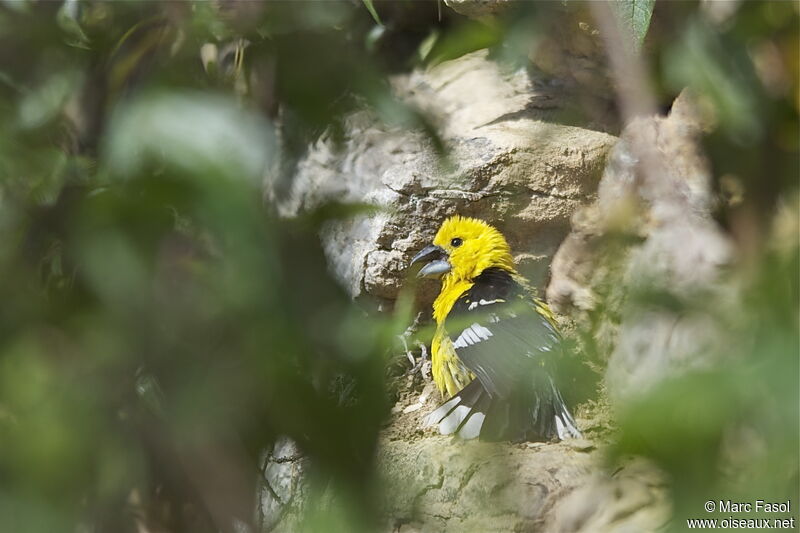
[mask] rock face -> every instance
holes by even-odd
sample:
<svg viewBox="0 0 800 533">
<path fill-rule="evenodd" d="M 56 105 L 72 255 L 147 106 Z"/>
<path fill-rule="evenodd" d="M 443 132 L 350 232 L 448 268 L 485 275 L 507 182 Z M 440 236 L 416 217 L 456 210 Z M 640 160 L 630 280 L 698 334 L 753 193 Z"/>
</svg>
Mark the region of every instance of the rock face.
<svg viewBox="0 0 800 533">
<path fill-rule="evenodd" d="M 549 122 L 551 109 L 562 105 L 523 71 L 507 71 L 479 53 L 424 71 L 393 79 L 396 93 L 433 120 L 449 153 L 443 164 L 424 135 L 381 126 L 367 111 L 350 116 L 342 147 L 323 137 L 302 161 L 290 195 L 278 206 L 289 216 L 329 201 L 366 202 L 384 210 L 329 224 L 323 235 L 332 268 L 354 296 L 390 304 L 407 283 L 404 272 L 410 256 L 431 239 L 441 220 L 454 213 L 487 218 L 507 235 L 523 272 L 540 287 L 547 279 L 547 266 L 557 247 L 546 297 L 557 310 L 573 316 L 605 370 L 607 389 L 614 400 L 622 403 L 680 367 L 704 364 L 706 347 L 719 341 L 720 328 L 711 315 L 684 304 L 713 292 L 719 297 L 721 270 L 732 259 L 732 247 L 710 215 L 714 206 L 708 167 L 697 142 L 707 124 L 686 94 L 679 97 L 668 117 L 645 117 L 627 126 L 620 141 L 604 133 Z M 385 481 L 386 531 L 410 533 L 452 531 L 548 531 L 561 532 L 650 531 L 662 528 L 669 516 L 665 481 L 649 465 L 629 462 L 611 474 L 603 468 L 603 440 L 609 425 L 607 410 L 581 406 L 575 416 L 586 440 L 528 445 L 453 441 L 420 427 L 420 420 L 435 407 L 438 397 L 410 386 L 403 390 L 378 452 L 378 469 Z M 285 442 L 266 459 L 264 477 L 274 489 L 262 491 L 260 503 L 265 529 L 292 531 L 302 504 L 302 461 Z"/>
<path fill-rule="evenodd" d="M 553 306 L 578 318 L 579 329 L 593 334 L 607 365 L 606 383 L 613 399 L 623 403 L 682 367 L 706 364 L 704 352 L 721 337 L 719 326 L 706 312 L 672 302 L 687 302 L 718 290 L 721 270 L 732 258 L 732 247 L 710 215 L 713 205 L 709 170 L 697 141 L 706 124 L 688 96 L 683 94 L 675 103 L 670 116 L 644 118 L 629 125 L 609 157 L 594 203 L 580 208 L 573 214 L 573 229 L 556 254 L 547 296 Z M 589 440 L 542 444 L 531 447 L 509 444 L 464 443 L 418 431 L 388 437 L 381 448 L 380 465 L 388 481 L 387 514 L 393 518 L 393 530 L 404 532 L 451 531 L 542 531 L 567 532 L 650 531 L 662 528 L 670 517 L 666 482 L 652 466 L 639 461 L 623 465 L 612 474 L 604 470 L 598 448 L 603 449 L 602 432 L 592 434 L 590 427 L 608 427 L 608 419 L 592 425 L 583 409 L 576 419 Z M 412 417 L 408 427 L 419 427 L 418 419 L 433 406 L 413 404 L 395 409 Z M 574 179 L 561 186 L 582 191 Z M 666 303 L 659 306 L 653 294 L 665 295 Z M 402 415 L 389 427 L 404 426 Z"/>
<path fill-rule="evenodd" d="M 401 441 L 390 442 L 382 447 L 380 460 L 387 478 L 386 510 L 393 519 L 393 530 L 403 533 L 482 531 L 530 531 L 546 522 L 548 513 L 562 494 L 570 490 L 594 468 L 594 455 L 571 448 L 568 444 L 544 445 L 531 448 L 523 446 L 501 446 L 477 442 L 459 442 L 447 437 L 430 437 L 414 442 L 415 454 L 408 454 L 408 443 Z"/>
<path fill-rule="evenodd" d="M 552 87 L 556 87 L 559 98 L 568 95 L 567 114 L 577 114 L 606 131 L 619 131 L 618 116 L 615 110 L 615 90 L 607 63 L 607 54 L 590 9 L 585 3 L 569 2 L 513 2 L 509 0 L 444 0 L 447 6 L 461 15 L 483 21 L 502 17 L 505 23 L 536 35 L 527 51 L 528 60 L 537 71 L 540 78 L 549 80 Z M 559 121 L 565 123 L 569 120 L 564 116 Z"/>
<path fill-rule="evenodd" d="M 638 459 L 632 461 L 610 474 L 596 468 L 593 474 L 579 478 L 573 491 L 563 493 L 548 515 L 545 530 L 559 533 L 634 532 L 663 530 L 670 517 L 670 509 L 667 498 L 667 482 L 652 465 Z"/>
<path fill-rule="evenodd" d="M 290 193 L 279 205 L 287 216 L 329 201 L 369 203 L 385 211 L 330 224 L 322 237 L 333 269 L 354 297 L 372 297 L 385 304 L 394 300 L 405 283 L 405 271 L 409 258 L 429 241 L 443 218 L 456 213 L 492 220 L 509 239 L 521 269 L 540 288 L 546 282 L 548 263 L 569 229 L 569 216 L 595 193 L 607 154 L 616 138 L 601 132 L 549 122 L 564 102 L 530 77 L 524 69 L 508 71 L 479 52 L 431 68 L 392 79 L 398 97 L 421 110 L 435 125 L 448 152 L 443 164 L 432 144 L 422 133 L 382 126 L 370 113 L 362 112 L 349 116 L 344 144 L 337 150 L 332 139 L 320 138 L 301 162 Z"/>
<path fill-rule="evenodd" d="M 720 340 L 719 326 L 706 311 L 693 312 L 693 304 L 721 288 L 719 284 L 722 268 L 732 260 L 733 247 L 712 217 L 713 202 L 710 171 L 699 146 L 699 136 L 708 124 L 687 93 L 675 100 L 670 116 L 641 119 L 629 125 L 611 154 L 599 188 L 597 202 L 574 214 L 572 231 L 561 246 L 553 261 L 552 278 L 547 290 L 548 300 L 557 311 L 575 314 L 596 337 L 599 353 L 610 353 L 606 379 L 612 397 L 622 400 L 647 389 L 657 381 L 684 367 L 706 364 L 710 346 Z M 638 300 L 628 296 L 646 292 L 652 297 Z"/>
<path fill-rule="evenodd" d="M 652 465 L 640 460 L 617 463 L 613 473 L 606 470 L 605 453 L 610 417 L 608 406 L 601 402 L 584 405 L 574 413 L 583 438 L 554 443 L 486 443 L 441 436 L 423 423 L 425 416 L 438 405 L 439 399 L 429 384 L 420 392 L 405 391 L 393 410 L 394 417 L 382 436 L 378 457 L 378 467 L 385 488 L 383 512 L 390 519 L 385 531 L 408 533 L 540 531 L 560 533 L 630 531 L 655 531 L 665 523 L 669 513 L 666 482 Z"/>
<path fill-rule="evenodd" d="M 461 440 L 435 434 L 434 429 L 421 427 L 421 419 L 436 406 L 436 399 L 424 391 L 422 395 L 406 394 L 393 411 L 395 416 L 383 435 L 376 459 L 382 487 L 382 513 L 387 520 L 381 531 L 396 533 L 428 533 L 542 531 L 557 533 L 631 531 L 655 531 L 665 523 L 669 514 L 666 482 L 651 465 L 639 460 L 622 463 L 610 474 L 604 467 L 603 432 L 608 423 L 606 407 L 596 405 L 579 413 L 576 421 L 587 437 L 556 443 L 488 443 Z M 311 492 L 303 475 L 307 462 L 289 440 L 280 439 L 263 459 L 263 484 L 257 501 L 260 530 L 266 532 L 294 532 L 302 529 L 307 497 Z M 331 501 L 321 500 L 318 505 L 328 505 Z"/>
</svg>

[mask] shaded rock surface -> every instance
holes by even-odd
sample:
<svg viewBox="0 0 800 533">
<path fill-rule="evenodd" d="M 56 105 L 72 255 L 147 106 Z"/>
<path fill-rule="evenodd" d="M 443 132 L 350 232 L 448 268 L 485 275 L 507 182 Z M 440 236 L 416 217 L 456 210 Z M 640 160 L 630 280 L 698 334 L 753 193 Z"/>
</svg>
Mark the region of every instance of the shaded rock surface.
<svg viewBox="0 0 800 533">
<path fill-rule="evenodd" d="M 439 397 L 427 386 L 421 391 L 405 390 L 393 411 L 393 419 L 383 434 L 376 459 L 383 488 L 381 509 L 387 521 L 381 531 L 411 533 L 539 531 L 571 533 L 576 532 L 653 531 L 665 524 L 669 514 L 666 482 L 652 465 L 636 460 L 617 465 L 613 472 L 606 470 L 603 453 L 609 421 L 607 405 L 597 404 L 583 406 L 576 414 L 576 420 L 585 437 L 556 443 L 488 443 L 461 440 L 439 435 L 422 425 L 422 419 L 436 407 Z M 280 440 L 265 460 L 264 477 L 272 484 L 261 491 L 259 502 L 263 531 L 289 532 L 301 529 L 307 488 L 303 476 L 303 460 L 289 441 Z"/>
<path fill-rule="evenodd" d="M 300 163 L 290 193 L 280 201 L 279 209 L 288 216 L 330 201 L 369 203 L 386 211 L 329 224 L 322 238 L 333 270 L 354 297 L 367 296 L 390 304 L 404 284 L 408 259 L 431 239 L 441 220 L 455 213 L 489 219 L 507 235 L 522 271 L 538 286 L 545 285 L 549 261 L 568 231 L 570 215 L 596 192 L 606 155 L 617 138 L 601 132 L 550 122 L 556 109 L 567 103 L 537 84 L 525 69 L 509 70 L 488 59 L 485 52 L 477 52 L 432 68 L 393 78 L 392 83 L 400 98 L 419 109 L 435 124 L 448 151 L 447 163 L 441 160 L 423 133 L 386 127 L 365 111 L 349 116 L 344 142 L 338 148 L 332 139 L 320 138 Z"/>
<path fill-rule="evenodd" d="M 437 392 L 427 385 L 421 392 L 406 390 L 393 410 L 394 416 L 383 436 L 377 463 L 387 489 L 384 499 L 384 512 L 391 518 L 386 530 L 405 533 L 541 531 L 554 532 L 651 531 L 663 524 L 668 513 L 665 482 L 649 464 L 632 462 L 621 465 L 611 474 L 603 465 L 603 452 L 610 423 L 608 407 L 604 404 L 590 403 L 576 411 L 576 421 L 585 437 L 556 443 L 487 443 L 461 440 L 439 435 L 423 424 L 424 417 L 440 402 Z"/>
<path fill-rule="evenodd" d="M 550 444 L 530 448 L 474 442 L 453 442 L 450 437 L 426 437 L 414 442 L 415 454 L 408 454 L 406 441 L 387 442 L 382 448 L 380 458 L 390 489 L 386 495 L 386 505 L 396 531 L 407 532 L 507 531 L 530 530 L 546 521 L 546 515 L 563 492 L 573 489 L 576 483 L 594 468 L 592 454 L 572 449 L 566 444 Z"/>
<path fill-rule="evenodd" d="M 619 132 L 619 127 L 616 109 L 614 85 L 607 62 L 607 54 L 590 9 L 585 3 L 556 2 L 523 3 L 506 0 L 445 0 L 445 4 L 454 11 L 468 17 L 480 20 L 502 19 L 512 26 L 522 27 L 536 36 L 527 51 L 527 57 L 540 80 L 547 80 L 550 87 L 561 99 L 562 116 L 559 122 L 568 123 L 569 115 L 580 116 L 583 120 L 604 131 Z M 536 100 L 532 100 L 530 105 L 541 106 L 546 100 L 541 93 Z M 571 102 L 564 106 L 563 98 L 566 94 Z"/>
<path fill-rule="evenodd" d="M 697 304 L 712 294 L 721 299 L 723 268 L 733 260 L 733 246 L 711 215 L 714 208 L 710 171 L 698 139 L 709 123 L 686 92 L 676 100 L 669 116 L 640 119 L 629 125 L 611 153 L 599 187 L 597 201 L 573 215 L 573 229 L 554 258 L 547 299 L 558 312 L 574 314 L 595 337 L 597 354 L 609 353 L 606 381 L 612 397 L 621 400 L 647 390 L 656 382 L 685 367 L 707 364 L 711 346 L 718 343 L 723 335 L 712 314 Z M 647 293 L 649 298 L 635 297 Z"/>
</svg>

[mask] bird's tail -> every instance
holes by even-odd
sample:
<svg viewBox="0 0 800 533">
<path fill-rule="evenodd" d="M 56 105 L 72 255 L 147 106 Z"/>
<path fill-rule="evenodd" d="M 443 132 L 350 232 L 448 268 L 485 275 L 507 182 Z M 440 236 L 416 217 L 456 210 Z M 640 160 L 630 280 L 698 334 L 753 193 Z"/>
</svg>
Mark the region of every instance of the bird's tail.
<svg viewBox="0 0 800 533">
<path fill-rule="evenodd" d="M 458 434 L 461 438 L 468 439 L 479 437 L 483 440 L 540 441 L 580 437 L 581 435 L 558 389 L 550 376 L 543 376 L 544 382 L 522 394 L 506 398 L 491 397 L 478 380 L 473 380 L 458 393 L 426 417 L 426 426 L 437 426 L 441 434 Z"/>
</svg>

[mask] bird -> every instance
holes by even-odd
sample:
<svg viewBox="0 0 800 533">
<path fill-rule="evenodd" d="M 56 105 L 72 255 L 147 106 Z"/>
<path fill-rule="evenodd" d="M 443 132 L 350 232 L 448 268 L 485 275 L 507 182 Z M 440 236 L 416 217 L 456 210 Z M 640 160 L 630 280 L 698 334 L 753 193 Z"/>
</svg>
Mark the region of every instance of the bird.
<svg viewBox="0 0 800 533">
<path fill-rule="evenodd" d="M 516 269 L 510 247 L 501 232 L 484 220 L 456 215 L 442 222 L 433 241 L 413 257 L 410 264 L 424 263 L 416 277 L 441 279 L 441 289 L 433 304 L 433 317 L 436 329 L 431 345 L 431 372 L 436 385 L 446 401 L 426 418 L 425 425 L 438 427 L 440 434 L 455 434 L 464 439 L 478 438 L 489 441 L 546 441 L 577 438 L 581 435 L 554 379 L 554 364 L 564 347 L 554 316 L 544 301 L 534 297 L 528 283 Z"/>
</svg>

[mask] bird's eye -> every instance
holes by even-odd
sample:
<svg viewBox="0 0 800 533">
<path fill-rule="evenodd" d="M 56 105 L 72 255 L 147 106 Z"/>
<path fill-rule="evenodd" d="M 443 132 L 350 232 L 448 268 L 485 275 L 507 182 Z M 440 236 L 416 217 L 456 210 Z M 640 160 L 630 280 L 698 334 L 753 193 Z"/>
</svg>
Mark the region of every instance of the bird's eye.
<svg viewBox="0 0 800 533">
<path fill-rule="evenodd" d="M 453 238 L 450 243 L 452 247 L 459 247 L 463 242 L 464 241 L 460 238 Z"/>
</svg>

